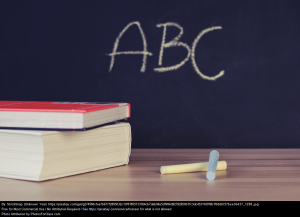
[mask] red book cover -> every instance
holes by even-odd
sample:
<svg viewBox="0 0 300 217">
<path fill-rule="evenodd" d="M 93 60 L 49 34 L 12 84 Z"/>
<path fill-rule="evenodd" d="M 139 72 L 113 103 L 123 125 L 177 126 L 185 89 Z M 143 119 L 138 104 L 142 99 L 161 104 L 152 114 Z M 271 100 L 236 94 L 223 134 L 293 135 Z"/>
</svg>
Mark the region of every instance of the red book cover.
<svg viewBox="0 0 300 217">
<path fill-rule="evenodd" d="M 107 109 L 108 109 L 121 106 L 126 106 L 126 104 L 129 108 L 129 118 L 130 116 L 130 104 L 128 103 L 122 103 L 88 102 L 51 102 L 31 101 L 0 101 L 0 111 L 14 111 L 37 112 L 65 112 L 80 113 L 84 113 Z"/>
</svg>

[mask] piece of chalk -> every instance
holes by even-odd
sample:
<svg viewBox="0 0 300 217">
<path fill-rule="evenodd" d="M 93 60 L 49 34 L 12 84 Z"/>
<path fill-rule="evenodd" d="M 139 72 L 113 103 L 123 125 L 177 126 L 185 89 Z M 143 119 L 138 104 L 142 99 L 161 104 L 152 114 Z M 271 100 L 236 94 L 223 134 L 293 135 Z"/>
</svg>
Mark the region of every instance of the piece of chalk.
<svg viewBox="0 0 300 217">
<path fill-rule="evenodd" d="M 218 151 L 214 150 L 210 152 L 208 167 L 206 176 L 208 180 L 214 180 L 215 178 L 219 156 L 219 155 Z"/>
<path fill-rule="evenodd" d="M 179 173 L 192 172 L 207 171 L 208 169 L 209 162 L 204 162 L 200 163 L 196 163 L 188 164 L 177 165 L 161 166 L 160 172 L 163 174 Z M 226 170 L 227 166 L 227 165 L 226 161 L 219 161 L 217 165 L 217 170 Z"/>
</svg>

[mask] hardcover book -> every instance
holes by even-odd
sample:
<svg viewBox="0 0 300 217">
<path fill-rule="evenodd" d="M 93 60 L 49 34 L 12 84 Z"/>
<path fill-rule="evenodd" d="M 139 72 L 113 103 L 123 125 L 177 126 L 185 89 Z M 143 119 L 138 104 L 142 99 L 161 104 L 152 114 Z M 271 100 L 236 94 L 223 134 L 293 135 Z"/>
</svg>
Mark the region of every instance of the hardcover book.
<svg viewBox="0 0 300 217">
<path fill-rule="evenodd" d="M 42 131 L 20 130 L 0 130 L 0 177 L 37 181 L 41 181 L 63 177 L 113 167 L 128 164 L 131 150 L 131 128 L 129 123 L 119 123 L 100 127 L 86 131 Z"/>
<path fill-rule="evenodd" d="M 26 101 L 0 101 L 0 128 L 5 129 L 18 129 L 41 130 L 85 130 L 95 128 L 102 125 L 112 123 L 116 121 L 126 119 L 130 117 L 130 103 L 112 103 L 90 102 L 48 102 Z"/>
</svg>

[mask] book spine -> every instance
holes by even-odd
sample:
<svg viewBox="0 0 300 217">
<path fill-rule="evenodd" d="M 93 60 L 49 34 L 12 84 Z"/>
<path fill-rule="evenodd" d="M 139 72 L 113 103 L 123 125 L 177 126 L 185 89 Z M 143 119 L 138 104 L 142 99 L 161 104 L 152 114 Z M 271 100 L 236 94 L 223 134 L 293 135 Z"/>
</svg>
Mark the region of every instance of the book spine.
<svg viewBox="0 0 300 217">
<path fill-rule="evenodd" d="M 128 102 L 127 104 L 128 108 L 128 117 L 130 117 L 131 113 L 131 106 Z"/>
</svg>

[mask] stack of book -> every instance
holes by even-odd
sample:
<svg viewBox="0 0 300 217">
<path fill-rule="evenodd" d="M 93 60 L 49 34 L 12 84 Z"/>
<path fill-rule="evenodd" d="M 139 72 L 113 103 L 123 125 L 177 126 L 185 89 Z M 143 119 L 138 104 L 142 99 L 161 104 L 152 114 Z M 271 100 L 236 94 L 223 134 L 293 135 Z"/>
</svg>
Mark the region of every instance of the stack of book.
<svg viewBox="0 0 300 217">
<path fill-rule="evenodd" d="M 21 101 L 0 101 L 0 177 L 37 181 L 41 181 L 63 177 L 122 165 L 128 164 L 131 150 L 131 131 L 130 124 L 125 122 L 117 122 L 120 120 L 125 120 L 130 117 L 130 104 L 126 103 L 104 103 L 92 102 L 88 103 L 76 102 L 43 102 Z"/>
</svg>

